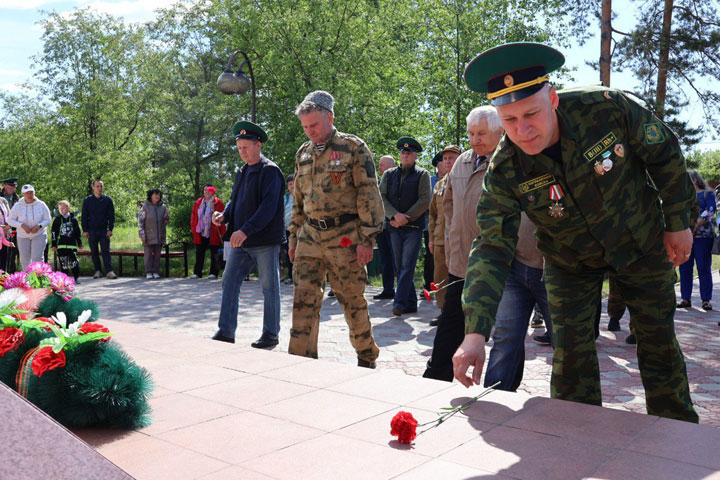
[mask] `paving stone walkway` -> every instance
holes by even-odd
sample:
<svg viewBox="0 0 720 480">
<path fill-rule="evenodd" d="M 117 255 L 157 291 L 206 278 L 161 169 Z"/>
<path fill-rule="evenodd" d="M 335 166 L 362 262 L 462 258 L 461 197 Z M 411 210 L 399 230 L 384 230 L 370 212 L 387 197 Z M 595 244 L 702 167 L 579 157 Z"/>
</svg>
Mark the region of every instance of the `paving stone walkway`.
<svg viewBox="0 0 720 480">
<path fill-rule="evenodd" d="M 215 331 L 220 307 L 222 280 L 172 278 L 150 281 L 135 277 L 114 280 L 82 278 L 78 290 L 80 298 L 97 301 L 104 318 L 209 338 Z M 686 359 L 693 400 L 700 417 L 700 423 L 720 427 L 720 313 L 701 311 L 696 278 L 692 302 L 696 307 L 676 311 L 676 331 Z M 372 295 L 379 293 L 379 287 L 368 287 L 366 291 L 376 340 L 381 351 L 377 368 L 401 370 L 411 375 L 421 376 L 430 355 L 435 331 L 428 322 L 439 313 L 435 306 L 423 301 L 416 314 L 394 317 L 391 312 L 392 300 L 372 300 Z M 628 314 L 621 320 L 622 332 L 608 332 L 606 328 L 608 317 L 604 312 L 601 321 L 601 335 L 597 343 L 602 380 L 603 406 L 645 414 L 645 397 L 638 369 L 635 347 L 624 342 L 628 333 Z M 356 358 L 348 337 L 348 329 L 336 298 L 326 297 L 323 304 L 319 341 L 319 359 L 355 364 Z M 526 358 L 524 378 L 520 390 L 535 396 L 549 397 L 552 351 L 550 347 L 537 345 L 530 338 L 539 331 L 529 329 L 525 344 Z M 259 281 L 251 280 L 244 283 L 240 298 L 240 312 L 236 342 L 249 344 L 261 334 L 263 297 Z M 292 285 L 281 285 L 281 342 L 276 350 L 287 351 L 292 305 Z M 716 272 L 714 276 L 716 307 L 720 308 L 720 275 Z"/>
</svg>

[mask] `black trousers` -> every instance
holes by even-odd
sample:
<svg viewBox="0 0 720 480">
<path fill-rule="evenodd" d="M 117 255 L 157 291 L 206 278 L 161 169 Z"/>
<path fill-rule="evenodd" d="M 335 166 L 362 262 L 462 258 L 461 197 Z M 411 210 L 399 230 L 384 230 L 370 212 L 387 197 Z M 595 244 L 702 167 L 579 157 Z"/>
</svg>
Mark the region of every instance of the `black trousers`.
<svg viewBox="0 0 720 480">
<path fill-rule="evenodd" d="M 201 236 L 201 243 L 195 245 L 196 253 L 196 259 L 194 269 L 194 274 L 201 278 L 205 260 L 205 255 L 208 248 L 210 249 L 211 265 L 209 274 L 218 276 L 220 270 L 220 266 L 218 260 L 218 254 L 219 246 L 210 245 L 210 239 Z"/>
<path fill-rule="evenodd" d="M 449 277 L 444 306 L 435 335 L 432 354 L 422 377 L 452 382 L 454 377 L 453 372 L 452 357 L 464 339 L 465 331 L 465 318 L 461 298 L 464 285 L 464 281 L 454 282 L 462 279 L 449 273 Z"/>
<path fill-rule="evenodd" d="M 424 286 L 425 289 L 430 290 L 430 285 L 434 280 L 434 258 L 432 253 L 429 248 L 429 231 L 425 229 L 423 233 L 424 245 L 424 266 L 423 270 Z"/>
</svg>

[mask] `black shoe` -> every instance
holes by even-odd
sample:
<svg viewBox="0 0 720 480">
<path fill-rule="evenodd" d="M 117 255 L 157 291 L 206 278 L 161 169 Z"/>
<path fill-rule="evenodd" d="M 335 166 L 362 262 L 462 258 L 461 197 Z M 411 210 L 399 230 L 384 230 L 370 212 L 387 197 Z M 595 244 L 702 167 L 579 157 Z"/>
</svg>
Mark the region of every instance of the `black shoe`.
<svg viewBox="0 0 720 480">
<path fill-rule="evenodd" d="M 268 334 L 263 333 L 260 338 L 250 345 L 254 348 L 267 348 L 275 346 L 279 344 L 278 336 L 272 336 Z"/>
<path fill-rule="evenodd" d="M 409 307 L 411 308 L 406 308 L 401 311 L 404 313 L 417 313 L 417 307 Z"/>
<path fill-rule="evenodd" d="M 705 311 L 709 311 L 713 310 L 712 306 L 709 301 L 706 301 L 702 302 L 702 307 Z"/>
<path fill-rule="evenodd" d="M 439 316 L 429 322 L 429 325 L 432 326 L 436 326 L 439 324 L 441 317 L 442 316 Z"/>
<path fill-rule="evenodd" d="M 394 292 L 388 292 L 384 291 L 379 294 L 373 296 L 373 299 L 393 299 L 395 295 Z"/>
<path fill-rule="evenodd" d="M 331 289 L 330 289 L 327 295 L 329 297 L 335 297 L 335 294 L 333 290 Z"/>
<path fill-rule="evenodd" d="M 536 318 L 533 318 L 531 322 L 531 327 L 534 328 L 540 328 L 543 326 L 544 322 L 542 318 Z"/>
<path fill-rule="evenodd" d="M 403 314 L 403 310 L 401 308 L 397 307 L 393 307 L 392 310 L 393 315 L 397 316 L 401 316 Z"/>
<path fill-rule="evenodd" d="M 223 336 L 219 330 L 212 338 L 212 339 L 229 343 L 235 343 L 235 339 L 234 338 Z"/>
<path fill-rule="evenodd" d="M 609 321 L 607 329 L 609 330 L 607 331 L 619 331 L 621 330 L 619 322 L 619 319 L 615 319 L 611 318 Z"/>
<path fill-rule="evenodd" d="M 373 369 L 377 368 L 376 367 L 376 362 L 374 361 L 369 361 L 361 359 L 358 359 L 358 366 L 361 367 Z"/>
<path fill-rule="evenodd" d="M 546 333 L 542 335 L 537 335 L 532 337 L 532 340 L 537 343 L 541 345 L 551 345 L 551 341 L 550 336 L 548 333 Z"/>
<path fill-rule="evenodd" d="M 677 308 L 689 308 L 691 307 L 691 303 L 690 300 L 682 299 L 681 302 L 677 303 Z"/>
<path fill-rule="evenodd" d="M 626 343 L 629 344 L 634 345 L 638 343 L 634 334 L 630 334 L 625 340 Z"/>
</svg>

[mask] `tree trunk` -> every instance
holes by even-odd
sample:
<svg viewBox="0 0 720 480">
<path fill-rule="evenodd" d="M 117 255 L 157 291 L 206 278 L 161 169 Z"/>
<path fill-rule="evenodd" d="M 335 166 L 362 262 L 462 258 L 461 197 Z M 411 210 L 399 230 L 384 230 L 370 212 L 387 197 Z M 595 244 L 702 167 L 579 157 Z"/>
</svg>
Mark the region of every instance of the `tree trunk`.
<svg viewBox="0 0 720 480">
<path fill-rule="evenodd" d="M 656 116 L 662 120 L 664 116 L 664 107 L 667 90 L 667 81 L 669 60 L 671 27 L 673 10 L 673 0 L 665 0 L 664 7 L 663 26 L 660 41 L 660 51 L 658 69 L 656 99 Z"/>
<path fill-rule="evenodd" d="M 611 51 L 612 29 L 611 21 L 612 9 L 612 0 L 602 0 L 601 33 L 601 47 L 599 63 L 600 71 L 600 80 L 605 87 L 610 87 L 611 59 Z"/>
</svg>

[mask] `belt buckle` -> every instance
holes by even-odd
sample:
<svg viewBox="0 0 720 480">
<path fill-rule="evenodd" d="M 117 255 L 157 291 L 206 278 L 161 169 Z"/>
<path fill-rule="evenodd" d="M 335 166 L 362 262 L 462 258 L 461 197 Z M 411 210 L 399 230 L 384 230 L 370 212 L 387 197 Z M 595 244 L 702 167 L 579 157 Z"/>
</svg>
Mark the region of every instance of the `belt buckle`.
<svg viewBox="0 0 720 480">
<path fill-rule="evenodd" d="M 320 219 L 319 221 L 318 219 L 318 224 L 319 228 L 323 230 L 327 230 L 328 228 L 326 221 L 324 219 Z"/>
</svg>

